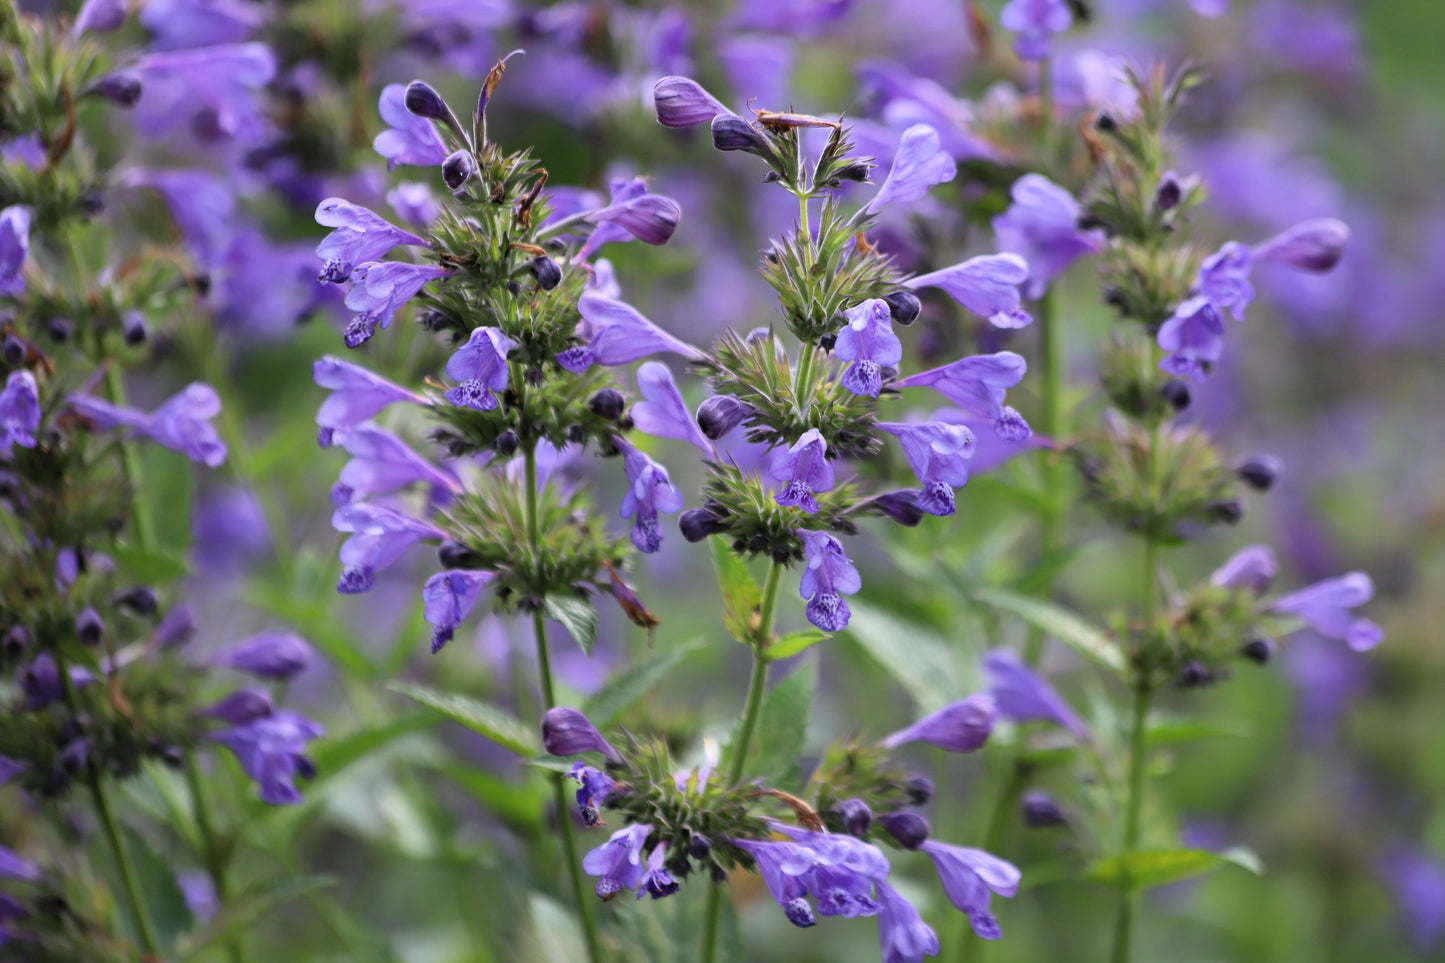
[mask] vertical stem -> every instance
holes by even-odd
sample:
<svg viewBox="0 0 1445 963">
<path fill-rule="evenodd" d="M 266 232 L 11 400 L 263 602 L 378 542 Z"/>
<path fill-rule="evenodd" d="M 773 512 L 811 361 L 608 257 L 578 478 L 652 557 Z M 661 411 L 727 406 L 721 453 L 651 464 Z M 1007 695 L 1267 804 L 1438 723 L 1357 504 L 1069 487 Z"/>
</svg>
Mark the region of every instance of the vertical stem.
<svg viewBox="0 0 1445 963">
<path fill-rule="evenodd" d="M 1141 682 L 1135 686 L 1125 821 L 1121 852 L 1126 858 L 1138 845 L 1144 787 L 1146 744 L 1146 720 L 1152 693 L 1146 682 Z M 1127 889 L 1121 890 L 1114 930 L 1113 963 L 1129 963 L 1131 950 L 1134 910 L 1136 901 L 1132 880 L 1126 877 L 1123 881 Z"/>
<path fill-rule="evenodd" d="M 185 759 L 185 775 L 203 848 L 203 857 L 219 903 L 225 905 L 228 901 L 227 869 L 226 862 L 210 818 L 209 807 L 204 785 L 194 753 L 187 751 Z M 226 940 L 226 949 L 232 963 L 241 963 L 244 959 L 244 930 Z"/>
<path fill-rule="evenodd" d="M 101 825 L 117 862 L 130 911 L 143 949 L 147 956 L 159 958 L 158 946 L 153 927 L 141 896 L 134 870 L 122 840 L 110 806 L 108 795 L 102 781 L 92 765 L 87 780 Z"/>
<path fill-rule="evenodd" d="M 148 550 L 153 543 L 153 529 L 148 510 L 140 496 L 141 472 L 134 445 L 122 440 L 119 444 L 123 474 L 131 495 L 131 511 L 136 547 L 143 551 Z M 113 404 L 123 407 L 127 405 L 122 373 L 115 365 L 111 365 L 105 375 L 106 393 Z"/>
</svg>

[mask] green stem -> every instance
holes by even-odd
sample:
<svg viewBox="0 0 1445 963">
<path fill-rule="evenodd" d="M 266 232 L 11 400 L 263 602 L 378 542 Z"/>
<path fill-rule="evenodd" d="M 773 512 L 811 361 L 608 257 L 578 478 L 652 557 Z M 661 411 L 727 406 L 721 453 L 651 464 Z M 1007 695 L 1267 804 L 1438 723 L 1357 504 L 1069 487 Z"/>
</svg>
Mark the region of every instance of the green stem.
<svg viewBox="0 0 1445 963">
<path fill-rule="evenodd" d="M 185 775 L 193 806 L 197 828 L 200 835 L 206 868 L 212 882 L 218 902 L 223 906 L 228 902 L 227 862 L 210 818 L 209 807 L 205 788 L 194 753 L 187 752 L 185 759 Z M 227 953 L 233 963 L 244 963 L 244 932 L 240 931 L 226 942 Z"/>
<path fill-rule="evenodd" d="M 122 470 L 126 484 L 131 494 L 131 511 L 136 547 L 146 552 L 154 542 L 153 529 L 148 509 L 140 495 L 141 469 L 134 444 L 120 442 Z M 107 370 L 105 380 L 106 392 L 111 402 L 120 407 L 128 406 L 122 372 L 113 364 Z"/>
<path fill-rule="evenodd" d="M 92 764 L 88 776 L 88 782 L 97 814 L 118 866 L 130 911 L 143 949 L 146 956 L 159 958 L 158 944 L 152 924 L 140 894 L 140 888 L 131 862 L 120 835 L 103 782 Z M 69 669 L 61 668 L 62 674 Z"/>
<path fill-rule="evenodd" d="M 1146 683 L 1141 682 L 1135 687 L 1125 821 L 1121 852 L 1125 857 L 1134 852 L 1138 845 L 1144 789 L 1147 726 L 1146 720 L 1152 693 Z M 1114 933 L 1113 963 L 1129 963 L 1131 950 L 1133 922 L 1136 899 L 1132 880 L 1125 876 L 1117 910 Z"/>
</svg>

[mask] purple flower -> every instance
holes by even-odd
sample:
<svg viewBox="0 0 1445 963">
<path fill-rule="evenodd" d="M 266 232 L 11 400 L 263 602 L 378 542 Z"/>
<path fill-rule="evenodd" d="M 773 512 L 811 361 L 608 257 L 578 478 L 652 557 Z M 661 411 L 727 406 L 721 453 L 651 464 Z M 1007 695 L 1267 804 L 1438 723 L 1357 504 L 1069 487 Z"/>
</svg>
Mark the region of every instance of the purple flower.
<svg viewBox="0 0 1445 963">
<path fill-rule="evenodd" d="M 558 706 L 547 710 L 542 721 L 543 744 L 547 753 L 556 756 L 568 756 L 588 752 L 599 752 L 612 762 L 622 763 L 622 756 L 600 733 L 582 711 L 576 709 Z"/>
<path fill-rule="evenodd" d="M 37 447 L 37 434 L 41 418 L 41 410 L 37 384 L 32 373 L 26 370 L 16 370 L 9 375 L 4 390 L 0 392 L 0 454 L 9 457 L 15 444 L 30 448 Z"/>
<path fill-rule="evenodd" d="M 402 220 L 419 225 L 428 225 L 438 216 L 441 210 L 429 185 L 421 182 L 402 182 L 385 194 L 387 202 Z"/>
<path fill-rule="evenodd" d="M 704 356 L 699 350 L 667 334 L 629 305 L 588 290 L 579 300 L 578 307 L 582 320 L 578 327 L 578 336 L 588 341 L 587 346 L 570 348 L 557 355 L 558 364 L 572 373 L 581 373 L 593 364 L 616 365 L 640 360 L 656 352 L 668 351 L 683 355 L 691 360 L 699 360 Z"/>
<path fill-rule="evenodd" d="M 39 867 L 35 864 L 22 858 L 12 851 L 0 845 L 0 879 L 17 879 L 25 881 L 37 881 L 41 875 Z"/>
<path fill-rule="evenodd" d="M 1375 647 L 1383 641 L 1384 631 L 1377 623 L 1362 617 L 1354 617 L 1350 610 L 1370 601 L 1374 594 L 1373 582 L 1365 572 L 1355 571 L 1342 576 L 1321 581 L 1276 600 L 1270 608 L 1274 611 L 1296 616 L 1321 635 L 1332 639 L 1343 640 L 1353 650 L 1363 652 Z"/>
<path fill-rule="evenodd" d="M 1074 17 L 1066 0 L 1010 0 L 1000 13 L 1000 23 L 1004 28 L 1017 34 L 1014 45 L 1016 53 L 1021 59 L 1037 61 L 1047 59 L 1051 52 L 1051 36 L 1067 31 Z"/>
<path fill-rule="evenodd" d="M 1029 273 L 1022 293 L 1031 300 L 1041 298 L 1052 281 L 1064 273 L 1080 256 L 1101 251 L 1105 240 L 1099 231 L 1081 231 L 1078 226 L 1080 206 L 1068 191 L 1039 174 L 1027 174 L 1015 182 L 1011 190 L 1012 204 L 1004 213 L 993 218 L 992 223 L 1001 251 L 1019 255 L 1027 262 Z"/>
<path fill-rule="evenodd" d="M 810 894 L 816 896 L 820 915 L 850 918 L 876 915 L 880 908 L 870 894 L 876 883 L 880 885 L 889 872 L 888 860 L 877 847 L 847 835 L 818 834 L 774 823 L 774 829 L 792 838 L 790 842 L 734 840 L 734 844 L 752 855 L 765 884 L 792 924 L 801 927 L 813 926 L 815 922 L 813 911 L 806 898 Z"/>
<path fill-rule="evenodd" d="M 642 849 L 653 828 L 651 824 L 635 824 L 616 831 L 607 842 L 588 853 L 583 860 L 583 869 L 590 875 L 599 877 L 595 889 L 599 898 L 608 901 L 624 890 L 636 889 L 646 873 L 642 860 Z"/>
<path fill-rule="evenodd" d="M 910 742 L 921 741 L 952 752 L 963 753 L 974 751 L 983 746 L 993 730 L 998 713 L 998 707 L 993 696 L 986 693 L 978 693 L 954 703 L 885 738 L 880 745 L 891 749 Z"/>
<path fill-rule="evenodd" d="M 675 231 L 681 216 L 681 207 L 669 197 L 649 193 L 645 179 L 638 177 L 633 179 L 617 178 L 610 181 L 611 201 L 608 206 L 590 212 L 584 218 L 598 225 L 579 251 L 579 258 L 586 258 L 607 243 L 626 240 L 630 236 L 654 246 L 666 243 Z"/>
<path fill-rule="evenodd" d="M 454 493 L 462 489 L 453 472 L 434 465 L 408 447 L 400 438 L 372 423 L 363 423 L 338 435 L 337 440 L 352 457 L 343 468 L 331 494 L 332 504 L 338 507 L 378 494 L 390 492 L 417 482 L 423 482 Z"/>
<path fill-rule="evenodd" d="M 1211 367 L 1223 354 L 1223 323 L 1218 310 L 1203 296 L 1192 298 L 1180 304 L 1160 328 L 1157 337 L 1160 348 L 1169 354 L 1159 364 L 1163 370 L 1178 376 L 1188 375 L 1202 381 Z"/>
<path fill-rule="evenodd" d="M 196 381 L 180 391 L 148 414 L 135 409 L 123 408 L 87 395 L 71 395 L 68 399 L 69 406 L 104 430 L 116 427 L 127 427 L 139 436 L 148 438 L 199 463 L 215 468 L 225 462 L 227 447 L 209 421 L 221 411 L 221 401 L 213 388 Z"/>
<path fill-rule="evenodd" d="M 296 713 L 280 710 L 242 726 L 216 733 L 212 738 L 231 750 L 248 776 L 259 785 L 261 800 L 273 806 L 301 803 L 302 797 L 294 784 L 297 777 L 309 779 L 315 776 L 315 768 L 305 754 L 307 742 L 325 734 L 324 728 L 318 723 Z"/>
<path fill-rule="evenodd" d="M 335 432 L 349 429 L 374 416 L 395 402 L 405 401 L 417 404 L 427 404 L 426 399 L 414 392 L 391 382 L 365 368 L 329 355 L 316 361 L 313 366 L 313 379 L 316 384 L 332 391 L 318 411 L 316 421 L 319 427 L 318 439 L 324 448 L 331 444 Z"/>
<path fill-rule="evenodd" d="M 455 569 L 436 574 L 429 578 L 423 588 L 425 618 L 433 628 L 431 650 L 434 655 L 453 637 L 455 628 L 464 620 L 479 600 L 482 590 L 498 577 L 495 572 Z"/>
<path fill-rule="evenodd" d="M 952 180 L 956 173 L 956 164 L 953 158 L 941 148 L 938 131 L 925 124 L 915 124 L 905 131 L 886 178 L 876 194 L 863 209 L 867 212 L 876 212 L 888 203 L 907 203 L 923 198 L 931 186 Z"/>
<path fill-rule="evenodd" d="M 657 899 L 676 894 L 680 888 L 679 884 L 669 871 L 664 867 L 667 847 L 665 843 L 659 843 L 648 857 L 646 871 L 637 888 L 637 898 L 641 899 L 645 894 Z"/>
<path fill-rule="evenodd" d="M 811 623 L 826 631 L 840 631 L 847 627 L 852 612 L 842 596 L 854 594 L 861 590 L 861 578 L 856 568 L 847 557 L 839 540 L 830 533 L 800 529 L 796 534 L 803 540 L 805 552 L 805 566 L 800 581 L 800 596 L 807 600 L 806 615 Z"/>
<path fill-rule="evenodd" d="M 878 427 L 898 438 L 922 487 L 917 503 L 924 512 L 938 516 L 949 516 L 955 514 L 954 488 L 964 485 L 968 478 L 968 460 L 974 453 L 976 440 L 972 432 L 965 426 L 932 422 L 921 424 L 878 423 Z"/>
<path fill-rule="evenodd" d="M 987 654 L 984 665 L 985 671 L 990 681 L 990 692 L 996 702 L 999 714 L 1018 722 L 1038 720 L 1051 721 L 1067 729 L 1079 740 L 1086 741 L 1089 737 L 1089 728 L 1067 702 L 1063 700 L 1049 683 L 1025 664 L 1014 651 L 1006 649 L 996 649 Z"/>
<path fill-rule="evenodd" d="M 1251 545 L 1237 552 L 1213 573 L 1210 580 L 1212 584 L 1233 589 L 1247 589 L 1258 595 L 1267 590 L 1279 571 L 1274 551 L 1266 545 Z"/>
<path fill-rule="evenodd" d="M 398 164 L 421 166 L 440 166 L 448 152 L 445 144 L 431 121 L 412 114 L 405 106 L 406 84 L 390 84 L 383 89 L 379 102 L 380 116 L 390 126 L 374 138 L 373 147 L 388 163 L 388 170 L 394 170 Z"/>
<path fill-rule="evenodd" d="M 338 508 L 332 515 L 332 526 L 339 531 L 353 533 L 342 545 L 340 555 L 343 571 L 338 584 L 338 592 L 345 594 L 360 594 L 373 587 L 376 573 L 396 561 L 404 552 L 421 539 L 442 539 L 447 535 L 444 531 L 394 509 L 379 504 L 353 503 Z"/>
<path fill-rule="evenodd" d="M 384 329 L 389 326 L 397 310 L 420 291 L 427 282 L 449 276 L 451 272 L 445 268 L 396 262 L 373 261 L 362 264 L 354 269 L 350 279 L 354 285 L 345 297 L 345 306 L 356 313 L 346 330 L 344 339 L 348 347 L 355 348 L 372 337 L 378 326 Z"/>
<path fill-rule="evenodd" d="M 1253 264 L 1252 253 L 1246 245 L 1231 241 L 1222 246 L 1218 252 L 1204 259 L 1199 270 L 1198 285 L 1199 292 L 1221 316 L 1227 311 L 1238 321 L 1244 320 L 1244 311 L 1254 298 L 1254 288 L 1249 279 Z"/>
<path fill-rule="evenodd" d="M 13 205 L 0 210 L 0 295 L 14 295 L 23 292 L 25 285 L 23 274 L 23 266 L 29 252 L 29 235 L 32 211 L 28 206 Z"/>
<path fill-rule="evenodd" d="M 445 398 L 455 405 L 485 411 L 493 410 L 499 405 L 493 392 L 502 390 L 507 386 L 509 377 L 507 357 L 518 344 L 499 329 L 491 327 L 481 327 L 473 330 L 467 342 L 452 355 L 446 366 L 448 376 L 459 382 L 459 386 L 448 391 Z"/>
<path fill-rule="evenodd" d="M 274 713 L 274 705 L 270 695 L 264 688 L 248 687 L 234 691 L 202 712 L 205 716 L 221 720 L 233 727 L 245 725 Z"/>
<path fill-rule="evenodd" d="M 655 553 L 661 545 L 662 537 L 658 523 L 658 512 L 677 512 L 684 506 L 684 496 L 671 482 L 666 469 L 639 450 L 620 439 L 613 440 L 625 455 L 624 465 L 629 481 L 629 487 L 622 501 L 620 511 L 621 518 L 634 518 L 631 540 L 638 550 L 645 553 Z"/>
<path fill-rule="evenodd" d="M 1005 351 L 992 354 L 967 357 L 949 365 L 916 374 L 894 383 L 895 387 L 927 386 L 933 388 L 968 414 L 992 420 L 998 437 L 1011 441 L 1021 441 L 1032 436 L 1032 430 L 1015 409 L 1002 404 L 1007 390 L 1021 381 L 1027 369 L 1026 361 L 1015 352 Z"/>
<path fill-rule="evenodd" d="M 20 690 L 27 697 L 23 707 L 28 710 L 38 710 L 62 698 L 64 694 L 57 665 L 49 652 L 43 652 L 35 658 L 31 664 L 18 674 Z M 93 678 L 89 671 L 73 665 L 69 669 L 70 681 L 76 688 L 81 687 L 91 682 Z"/>
<path fill-rule="evenodd" d="M 1253 257 L 1260 262 L 1278 262 L 1312 273 L 1325 273 L 1331 271 L 1342 257 L 1350 236 L 1350 229 L 1344 222 L 1331 218 L 1317 218 L 1298 223 L 1251 248 Z"/>
<path fill-rule="evenodd" d="M 991 891 L 1005 897 L 1013 897 L 1018 891 L 1021 874 L 1015 866 L 982 850 L 957 846 L 929 839 L 919 847 L 933 859 L 945 892 L 952 903 L 967 915 L 974 931 L 981 939 L 998 940 L 1002 933 L 989 909 Z"/>
<path fill-rule="evenodd" d="M 798 876 L 813 865 L 812 855 L 802 846 L 789 842 L 755 841 L 736 839 L 733 844 L 752 855 L 758 871 L 770 893 L 783 910 L 789 921 L 800 928 L 812 927 L 816 923 L 811 906 L 806 899 L 807 886 Z"/>
<path fill-rule="evenodd" d="M 71 38 L 77 38 L 89 31 L 104 32 L 114 31 L 123 25 L 127 15 L 126 0 L 87 0 L 77 15 L 70 33 Z M 146 7 L 157 5 L 153 2 Z"/>
<path fill-rule="evenodd" d="M 316 254 L 325 262 L 317 280 L 341 283 L 347 281 L 356 265 L 381 259 L 396 247 L 404 244 L 430 246 L 423 238 L 395 226 L 368 209 L 339 198 L 332 197 L 322 201 L 316 210 L 315 219 L 319 225 L 335 228 L 316 248 Z"/>
<path fill-rule="evenodd" d="M 770 467 L 772 477 L 784 486 L 773 496 L 779 506 L 796 506 L 809 513 L 816 513 L 821 509 L 814 493 L 832 490 L 835 482 L 833 469 L 826 457 L 827 446 L 817 428 L 807 430 L 788 450 L 775 454 Z"/>
<path fill-rule="evenodd" d="M 220 909 L 222 904 L 216 892 L 214 883 L 209 873 L 201 870 L 179 872 L 176 877 L 176 883 L 188 910 L 197 922 L 204 924 L 208 923 Z"/>
<path fill-rule="evenodd" d="M 940 944 L 935 931 L 924 922 L 917 910 L 912 904 L 883 880 L 878 880 L 875 887 L 875 893 L 880 907 L 879 920 L 879 934 L 883 963 L 920 963 L 926 957 L 940 954 Z"/>
<path fill-rule="evenodd" d="M 142 56 L 133 66 L 143 77 L 143 93 L 134 113 L 136 127 L 142 134 L 154 136 L 185 128 L 204 141 L 231 138 L 246 144 L 258 141 L 268 128 L 256 91 L 274 79 L 277 63 L 271 48 L 261 43 L 215 44 L 195 49 L 165 51 Z"/>
<path fill-rule="evenodd" d="M 215 658 L 216 664 L 247 672 L 262 678 L 283 681 L 288 680 L 306 668 L 313 655 L 311 646 L 297 634 L 285 632 L 270 631 L 261 633 L 221 651 Z"/>
<path fill-rule="evenodd" d="M 710 458 L 715 457 L 714 448 L 691 415 L 669 368 L 660 362 L 650 361 L 640 366 L 637 372 L 637 385 L 645 400 L 634 404 L 631 409 L 631 416 L 636 427 L 643 432 L 656 437 L 672 438 L 690 442 L 698 447 Z"/>
<path fill-rule="evenodd" d="M 569 775 L 579 783 L 579 788 L 576 793 L 577 804 L 584 823 L 591 828 L 603 824 L 598 811 L 616 786 L 616 780 L 601 770 L 578 761 L 574 765 Z"/>
<path fill-rule="evenodd" d="M 852 362 L 841 378 L 841 384 L 853 393 L 878 398 L 882 386 L 881 367 L 897 365 L 903 358 L 902 342 L 893 331 L 891 311 L 887 303 L 880 299 L 870 299 L 845 311 L 844 315 L 848 322 L 838 335 L 834 351 L 839 359 Z"/>
<path fill-rule="evenodd" d="M 2 788 L 15 777 L 27 770 L 27 765 L 16 760 L 0 755 L 0 788 Z"/>
<path fill-rule="evenodd" d="M 1399 912 L 1411 941 L 1421 954 L 1428 954 L 1445 940 L 1445 862 L 1427 852 L 1408 848 L 1399 848 L 1380 861 L 1378 871 L 1393 891 Z"/>
<path fill-rule="evenodd" d="M 653 85 L 653 96 L 658 122 L 665 127 L 674 128 L 689 127 L 709 122 L 718 114 L 731 114 L 729 110 L 698 84 L 689 78 L 677 76 L 664 76 Z"/>
<path fill-rule="evenodd" d="M 240 42 L 253 34 L 265 18 L 265 8 L 240 0 L 148 0 L 140 9 L 139 21 L 153 34 L 151 49 L 168 50 L 202 47 Z M 125 5 L 123 0 L 115 0 L 123 19 Z"/>
<path fill-rule="evenodd" d="M 1029 278 L 1029 265 L 1018 254 L 1005 253 L 976 257 L 944 269 L 909 279 L 904 282 L 908 288 L 939 287 L 972 312 L 988 319 L 995 327 L 1016 328 L 1031 324 L 1031 317 L 1020 308 L 1020 295 L 1017 287 Z"/>
</svg>

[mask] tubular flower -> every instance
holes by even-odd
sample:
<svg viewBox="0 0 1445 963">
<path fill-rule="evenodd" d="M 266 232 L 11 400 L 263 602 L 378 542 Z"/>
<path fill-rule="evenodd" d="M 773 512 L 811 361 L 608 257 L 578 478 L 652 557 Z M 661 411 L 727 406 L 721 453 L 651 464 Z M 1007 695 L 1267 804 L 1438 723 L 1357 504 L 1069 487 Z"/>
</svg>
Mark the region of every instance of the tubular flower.
<svg viewBox="0 0 1445 963">
<path fill-rule="evenodd" d="M 831 490 L 835 482 L 833 469 L 826 457 L 826 444 L 818 430 L 814 428 L 807 431 L 788 449 L 775 455 L 771 463 L 771 475 L 784 487 L 773 496 L 777 504 L 783 506 L 796 506 L 809 513 L 816 513 L 821 509 L 814 493 Z"/>
<path fill-rule="evenodd" d="M 1012 442 L 1030 438 L 1033 431 L 1015 409 L 1003 404 L 1007 389 L 1016 386 L 1022 379 L 1027 369 L 1026 361 L 1015 352 L 1004 351 L 988 355 L 971 356 L 945 366 L 916 374 L 895 382 L 895 387 L 931 387 L 968 414 L 991 420 L 999 437 Z"/>
<path fill-rule="evenodd" d="M 844 387 L 856 394 L 877 398 L 882 388 L 881 367 L 897 365 L 903 358 L 902 342 L 892 330 L 892 317 L 888 304 L 880 299 L 870 299 L 844 312 L 847 324 L 838 335 L 834 350 L 838 359 L 853 362 L 843 374 L 841 382 Z"/>
<path fill-rule="evenodd" d="M 862 587 L 861 578 L 856 568 L 847 557 L 841 544 L 837 538 L 826 532 L 801 530 L 796 533 L 804 542 L 806 564 L 800 580 L 800 595 L 807 600 L 806 613 L 809 622 L 826 631 L 839 631 L 846 628 L 851 617 L 851 610 L 842 596 L 856 594 Z"/>
</svg>

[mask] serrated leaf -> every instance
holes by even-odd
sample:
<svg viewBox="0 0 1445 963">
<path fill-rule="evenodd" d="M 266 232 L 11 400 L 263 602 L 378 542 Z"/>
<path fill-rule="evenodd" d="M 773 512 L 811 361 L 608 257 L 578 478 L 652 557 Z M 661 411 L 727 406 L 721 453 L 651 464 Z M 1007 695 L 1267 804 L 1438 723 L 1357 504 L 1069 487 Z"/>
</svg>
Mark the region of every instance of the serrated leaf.
<svg viewBox="0 0 1445 963">
<path fill-rule="evenodd" d="M 424 686 L 403 682 L 392 682 L 387 688 L 445 716 L 522 756 L 538 756 L 542 751 L 539 727 L 527 724 L 504 710 L 476 698 L 455 694 L 441 692 Z"/>
<path fill-rule="evenodd" d="M 751 645 L 755 632 L 755 620 L 761 607 L 762 595 L 760 588 L 741 558 L 730 550 L 729 546 L 721 538 L 711 538 L 711 546 L 724 608 L 724 625 L 732 636 L 740 642 Z"/>
<path fill-rule="evenodd" d="M 595 727 L 603 729 L 616 724 L 629 708 L 659 685 L 674 668 L 693 652 L 702 647 L 704 640 L 696 639 L 663 649 L 611 681 L 587 700 L 581 709 Z"/>
<path fill-rule="evenodd" d="M 790 633 L 777 639 L 773 644 L 763 650 L 763 658 L 768 661 L 778 661 L 795 656 L 816 644 L 829 638 L 829 634 L 819 630 L 813 629 Z"/>
<path fill-rule="evenodd" d="M 109 550 L 119 569 L 137 582 L 154 584 L 171 582 L 182 578 L 190 573 L 190 567 L 183 558 L 172 554 L 143 550 L 127 545 L 118 545 Z"/>
<path fill-rule="evenodd" d="M 1138 892 L 1204 875 L 1227 865 L 1235 865 L 1256 874 L 1263 873 L 1263 866 L 1257 855 L 1247 848 L 1237 847 L 1220 853 L 1203 850 L 1140 850 L 1108 858 L 1095 863 L 1086 874 L 1086 878 L 1120 889 Z"/>
<path fill-rule="evenodd" d="M 818 672 L 816 660 L 806 662 L 769 692 L 764 699 L 744 775 L 746 782 L 765 777 L 777 781 L 790 771 L 804 748 L 807 725 L 817 684 Z"/>
<path fill-rule="evenodd" d="M 975 601 L 998 609 L 1018 617 L 1067 645 L 1096 664 L 1120 676 L 1124 675 L 1127 669 L 1123 655 L 1110 636 L 1070 610 L 1053 603 L 993 587 L 981 587 L 973 590 L 972 596 Z"/>
<path fill-rule="evenodd" d="M 561 597 L 547 596 L 544 600 L 544 609 L 548 616 L 563 625 L 586 654 L 590 656 L 595 643 L 598 626 L 598 614 L 594 606 L 588 601 L 574 597 Z"/>
<path fill-rule="evenodd" d="M 182 941 L 174 963 L 188 963 L 201 958 L 209 947 L 230 939 L 243 933 L 262 916 L 298 897 L 312 893 L 335 884 L 330 877 L 318 876 L 287 877 L 273 884 L 231 899 L 210 921 L 203 930 Z"/>
<path fill-rule="evenodd" d="M 953 655 L 947 643 L 931 630 L 859 601 L 851 601 L 852 617 L 844 636 L 855 641 L 879 663 L 909 694 L 924 712 L 934 711 L 961 697 L 964 691 Z"/>
</svg>

